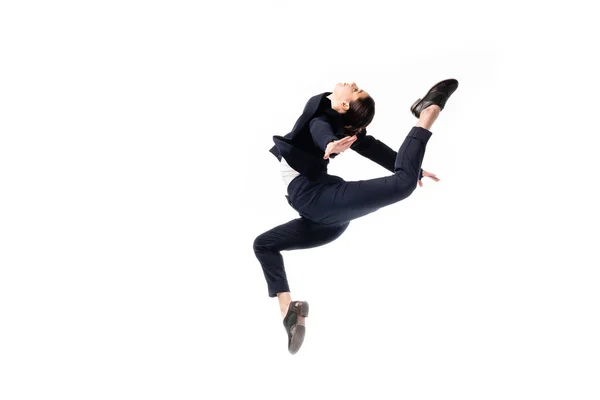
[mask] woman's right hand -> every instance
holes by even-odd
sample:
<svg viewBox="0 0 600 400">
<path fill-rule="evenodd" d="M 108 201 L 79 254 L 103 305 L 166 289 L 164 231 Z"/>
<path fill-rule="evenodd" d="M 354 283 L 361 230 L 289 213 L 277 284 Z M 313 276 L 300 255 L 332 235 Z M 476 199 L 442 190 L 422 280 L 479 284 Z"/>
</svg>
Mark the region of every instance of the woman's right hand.
<svg viewBox="0 0 600 400">
<path fill-rule="evenodd" d="M 327 146 L 325 152 L 323 159 L 328 159 L 332 153 L 338 154 L 343 152 L 349 148 L 357 140 L 357 136 L 348 136 L 339 140 L 330 142 Z"/>
</svg>

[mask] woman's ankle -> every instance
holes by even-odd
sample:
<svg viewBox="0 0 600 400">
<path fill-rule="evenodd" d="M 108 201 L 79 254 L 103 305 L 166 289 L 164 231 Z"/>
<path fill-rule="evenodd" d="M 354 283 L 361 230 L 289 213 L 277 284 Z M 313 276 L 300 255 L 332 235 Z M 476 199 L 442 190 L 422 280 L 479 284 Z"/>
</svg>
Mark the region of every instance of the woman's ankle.
<svg viewBox="0 0 600 400">
<path fill-rule="evenodd" d="M 415 126 L 423 128 L 431 131 L 431 127 L 438 117 L 441 111 L 440 107 L 436 105 L 430 105 L 430 106 L 421 111 L 419 120 Z"/>
<path fill-rule="evenodd" d="M 282 293 L 277 293 L 277 296 L 279 303 L 282 316 L 284 318 L 287 313 L 288 309 L 291 302 L 292 301 L 290 292 L 280 292 Z"/>
</svg>

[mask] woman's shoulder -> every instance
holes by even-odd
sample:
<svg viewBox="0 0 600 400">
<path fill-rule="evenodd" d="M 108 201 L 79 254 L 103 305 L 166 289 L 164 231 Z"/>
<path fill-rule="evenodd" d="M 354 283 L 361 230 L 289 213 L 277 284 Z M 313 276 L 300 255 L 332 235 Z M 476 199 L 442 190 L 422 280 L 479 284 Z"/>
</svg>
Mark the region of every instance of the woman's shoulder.
<svg viewBox="0 0 600 400">
<path fill-rule="evenodd" d="M 315 95 L 309 99 L 304 108 L 303 112 L 303 116 L 311 120 L 315 118 L 324 118 L 331 119 L 332 114 L 338 114 L 331 107 L 331 101 L 326 97 L 331 93 L 327 92 Z"/>
<path fill-rule="evenodd" d="M 319 110 L 323 109 L 324 104 L 329 101 L 330 104 L 329 98 L 328 100 L 327 96 L 331 93 L 327 92 L 317 94 L 311 97 L 307 102 L 305 106 L 305 111 L 309 110 L 313 110 L 313 112 L 319 111 Z"/>
</svg>

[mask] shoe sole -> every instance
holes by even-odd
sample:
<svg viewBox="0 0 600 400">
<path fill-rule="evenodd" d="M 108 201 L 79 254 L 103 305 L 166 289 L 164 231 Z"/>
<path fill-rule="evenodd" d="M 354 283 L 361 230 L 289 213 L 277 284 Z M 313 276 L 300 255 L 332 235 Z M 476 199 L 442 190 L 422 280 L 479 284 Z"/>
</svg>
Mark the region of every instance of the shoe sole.
<svg viewBox="0 0 600 400">
<path fill-rule="evenodd" d="M 306 331 L 305 324 L 305 319 L 309 314 L 309 307 L 308 303 L 304 302 L 300 302 L 298 306 L 299 309 L 295 329 L 290 342 L 288 349 L 291 354 L 296 354 L 302 345 L 303 343 Z"/>
<path fill-rule="evenodd" d="M 434 88 L 442 83 L 446 82 L 451 81 L 455 82 L 457 80 L 453 79 L 447 79 L 438 82 L 431 87 L 423 98 L 420 98 L 416 100 L 410 108 L 411 113 L 414 115 L 414 109 L 418 106 L 421 101 L 429 95 Z M 420 115 L 416 117 L 420 119 Z"/>
</svg>

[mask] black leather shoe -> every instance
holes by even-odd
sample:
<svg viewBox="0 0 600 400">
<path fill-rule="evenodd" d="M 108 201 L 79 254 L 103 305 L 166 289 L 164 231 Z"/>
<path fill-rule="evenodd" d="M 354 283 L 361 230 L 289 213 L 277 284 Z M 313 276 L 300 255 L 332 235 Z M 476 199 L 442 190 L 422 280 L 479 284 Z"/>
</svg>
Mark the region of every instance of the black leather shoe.
<svg viewBox="0 0 600 400">
<path fill-rule="evenodd" d="M 309 309 L 308 303 L 304 301 L 292 301 L 289 306 L 288 311 L 283 321 L 284 326 L 288 335 L 288 350 L 291 354 L 295 354 L 299 350 L 303 343 L 306 329 L 305 326 L 305 318 L 308 317 Z"/>
<path fill-rule="evenodd" d="M 459 82 L 455 79 L 449 79 L 440 82 L 433 86 L 429 91 L 422 99 L 420 98 L 411 106 L 410 111 L 419 119 L 421 111 L 433 104 L 438 105 L 443 110 L 447 101 L 457 88 Z"/>
</svg>

